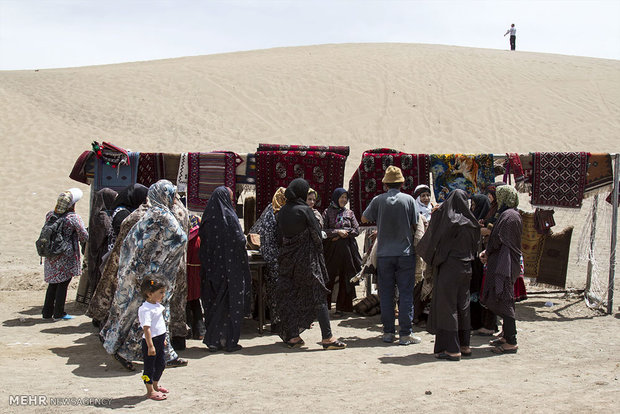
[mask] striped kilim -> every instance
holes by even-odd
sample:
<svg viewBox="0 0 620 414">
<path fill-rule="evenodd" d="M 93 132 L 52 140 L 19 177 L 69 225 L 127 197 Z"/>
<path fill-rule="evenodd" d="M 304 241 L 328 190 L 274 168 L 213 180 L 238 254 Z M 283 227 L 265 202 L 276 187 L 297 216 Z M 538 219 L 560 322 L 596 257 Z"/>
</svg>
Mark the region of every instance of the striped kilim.
<svg viewBox="0 0 620 414">
<path fill-rule="evenodd" d="M 196 211 L 202 211 L 206 205 L 211 195 L 216 188 L 220 186 L 224 186 L 229 187 L 235 194 L 235 186 L 236 154 L 232 152 L 212 152 L 210 153 L 188 153 L 188 174 L 187 197 L 188 209 Z"/>
<path fill-rule="evenodd" d="M 587 163 L 588 154 L 584 152 L 546 152 L 533 154 L 533 179 L 531 205 L 555 206 L 559 207 L 580 208 L 582 203 L 586 181 Z"/>
</svg>

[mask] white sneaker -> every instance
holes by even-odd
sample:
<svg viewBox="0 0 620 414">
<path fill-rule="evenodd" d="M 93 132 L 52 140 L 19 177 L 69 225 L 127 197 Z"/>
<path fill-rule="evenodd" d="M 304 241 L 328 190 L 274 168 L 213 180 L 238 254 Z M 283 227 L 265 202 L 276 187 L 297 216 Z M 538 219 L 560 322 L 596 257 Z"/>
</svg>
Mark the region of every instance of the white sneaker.
<svg viewBox="0 0 620 414">
<path fill-rule="evenodd" d="M 393 343 L 395 340 L 395 334 L 391 333 L 384 333 L 382 338 L 383 342 L 388 343 Z"/>
<path fill-rule="evenodd" d="M 409 335 L 407 336 L 401 336 L 399 340 L 399 345 L 403 345 L 418 344 L 422 341 L 421 338 L 413 335 Z"/>
</svg>

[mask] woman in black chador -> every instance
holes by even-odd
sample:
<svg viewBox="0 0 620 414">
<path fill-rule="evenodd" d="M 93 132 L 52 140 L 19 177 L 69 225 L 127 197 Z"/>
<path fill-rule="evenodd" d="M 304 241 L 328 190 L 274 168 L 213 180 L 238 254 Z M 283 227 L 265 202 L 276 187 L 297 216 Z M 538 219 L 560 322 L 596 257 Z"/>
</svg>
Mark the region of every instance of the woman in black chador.
<svg viewBox="0 0 620 414">
<path fill-rule="evenodd" d="M 469 208 L 467 193 L 456 188 L 432 215 L 429 228 L 417 246 L 416 251 L 433 269 L 434 278 L 433 293 L 427 327 L 429 332 L 436 335 L 434 350 L 436 358 L 457 361 L 463 356 L 471 356 L 470 341 L 470 283 L 472 272 L 472 263 L 477 254 L 480 235 L 480 226 Z"/>
<path fill-rule="evenodd" d="M 328 276 L 323 255 L 321 235 L 319 225 L 312 210 L 306 203 L 307 194 L 310 187 L 306 180 L 299 178 L 291 182 L 285 192 L 286 203 L 281 209 L 277 216 L 278 229 L 280 233 L 281 243 L 279 258 L 279 272 L 275 294 L 277 307 L 281 321 L 279 334 L 289 347 L 296 348 L 303 346 L 304 342 L 299 335 L 304 329 L 308 329 L 314 320 L 318 319 L 322 336 L 321 346 L 325 349 L 343 349 L 347 345 L 332 336 L 328 311 L 325 298 L 329 291 L 326 287 Z"/>
</svg>

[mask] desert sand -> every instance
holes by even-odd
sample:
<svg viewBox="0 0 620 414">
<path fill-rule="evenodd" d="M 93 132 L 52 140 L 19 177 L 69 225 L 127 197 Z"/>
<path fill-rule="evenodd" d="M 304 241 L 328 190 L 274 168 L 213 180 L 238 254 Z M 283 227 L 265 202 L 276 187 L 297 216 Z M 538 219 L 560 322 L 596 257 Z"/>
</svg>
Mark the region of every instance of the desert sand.
<svg viewBox="0 0 620 414">
<path fill-rule="evenodd" d="M 74 302 L 77 279 L 68 293 L 68 312 L 79 315 L 75 320 L 50 323 L 39 318 L 46 286 L 34 245 L 46 212 L 53 208 L 58 192 L 77 185 L 89 196 L 89 187 L 68 179 L 75 159 L 95 141 L 107 141 L 135 151 L 172 152 L 227 150 L 252 153 L 259 143 L 350 145 L 351 151 L 344 176 L 348 182 L 365 149 L 388 147 L 415 153 L 492 153 L 546 151 L 620 152 L 620 61 L 570 56 L 416 44 L 343 44 L 265 50 L 112 65 L 32 71 L 0 71 L 1 191 L 4 195 L 0 224 L 0 360 L 4 375 L 0 412 L 46 412 L 161 409 L 170 412 L 372 412 L 386 411 L 493 412 L 563 412 L 616 410 L 620 394 L 620 290 L 616 281 L 616 303 L 611 316 L 587 308 L 579 294 L 536 294 L 516 306 L 520 349 L 517 355 L 493 356 L 483 337 L 473 337 L 474 357 L 455 363 L 434 360 L 432 336 L 419 330 L 423 343 L 406 347 L 381 343 L 379 318 L 353 315 L 331 322 L 335 334 L 350 344 L 345 351 L 319 352 L 320 333 L 317 327 L 304 334 L 308 348 L 288 351 L 274 335 L 257 335 L 255 321 L 246 320 L 239 353 L 209 353 L 199 341 L 190 340 L 181 356 L 190 360 L 188 367 L 167 369 L 161 381 L 172 391 L 167 402 L 145 401 L 139 372 L 127 373 L 103 350 L 83 309 Z M 580 211 L 557 211 L 557 229 L 575 225 L 566 287 L 577 290 L 585 287 L 585 262 L 578 261 L 580 235 L 587 223 L 590 198 Z M 10 406 L 10 395 L 101 399 L 100 406 Z M 597 247 L 601 278 L 607 279 L 610 221 L 607 217 Z M 76 211 L 86 220 L 88 203 L 80 202 Z M 601 206 L 601 216 L 609 217 L 609 206 Z"/>
</svg>

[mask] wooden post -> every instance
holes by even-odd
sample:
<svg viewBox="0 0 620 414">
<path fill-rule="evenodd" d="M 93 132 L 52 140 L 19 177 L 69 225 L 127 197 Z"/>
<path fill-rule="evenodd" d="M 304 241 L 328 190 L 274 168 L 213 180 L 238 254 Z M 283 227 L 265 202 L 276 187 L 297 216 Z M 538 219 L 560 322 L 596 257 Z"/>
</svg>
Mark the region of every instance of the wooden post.
<svg viewBox="0 0 620 414">
<path fill-rule="evenodd" d="M 613 308 L 614 279 L 615 275 L 615 264 L 617 233 L 618 203 L 619 180 L 620 158 L 620 154 L 616 153 L 615 155 L 614 170 L 614 180 L 611 200 L 612 198 L 612 222 L 611 237 L 610 260 L 609 272 L 608 291 L 607 314 L 612 314 Z"/>
<path fill-rule="evenodd" d="M 587 279 L 586 281 L 585 294 L 589 293 L 591 285 L 591 280 L 593 267 L 595 239 L 597 219 L 597 213 L 599 198 L 598 194 L 594 196 L 593 205 L 592 225 L 590 237 L 590 246 L 588 254 Z"/>
</svg>

